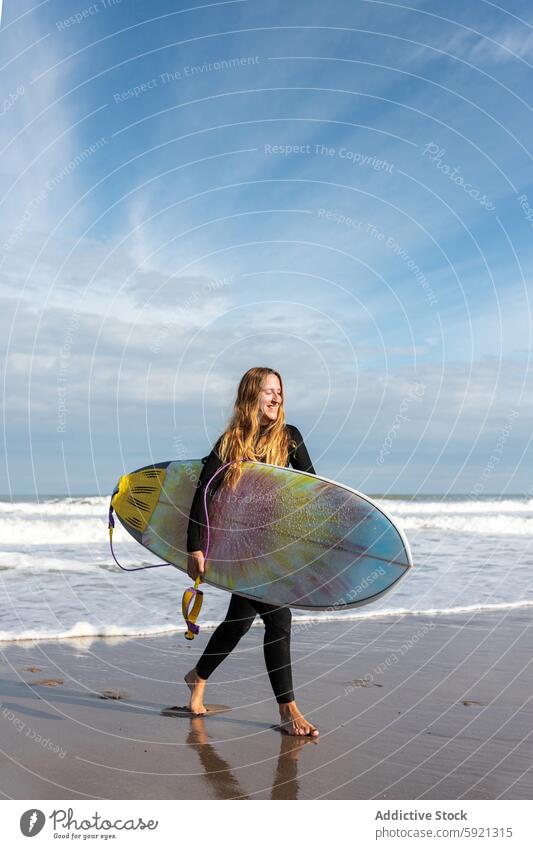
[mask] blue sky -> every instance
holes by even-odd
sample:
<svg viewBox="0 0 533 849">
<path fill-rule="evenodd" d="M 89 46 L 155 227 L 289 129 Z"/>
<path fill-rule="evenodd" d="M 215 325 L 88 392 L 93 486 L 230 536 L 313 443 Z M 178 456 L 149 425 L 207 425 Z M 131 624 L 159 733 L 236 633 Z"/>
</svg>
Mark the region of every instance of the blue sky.
<svg viewBox="0 0 533 849">
<path fill-rule="evenodd" d="M 275 367 L 285 379 L 287 420 L 301 429 L 318 472 L 370 493 L 520 493 L 530 491 L 532 390 L 530 292 L 533 246 L 533 16 L 530 4 L 474 2 L 276 2 L 245 0 L 206 4 L 5 0 L 1 19 L 2 70 L 0 276 L 3 404 L 2 494 L 108 493 L 121 473 L 152 461 L 203 456 L 229 419 L 238 378 L 252 365 Z"/>
</svg>

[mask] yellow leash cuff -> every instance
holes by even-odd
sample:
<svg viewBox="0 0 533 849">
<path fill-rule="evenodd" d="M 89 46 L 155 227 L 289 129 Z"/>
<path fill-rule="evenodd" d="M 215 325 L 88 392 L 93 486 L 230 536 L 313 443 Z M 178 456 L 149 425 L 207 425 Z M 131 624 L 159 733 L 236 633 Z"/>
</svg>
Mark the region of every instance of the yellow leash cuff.
<svg viewBox="0 0 533 849">
<path fill-rule="evenodd" d="M 189 587 L 184 591 L 182 599 L 182 613 L 187 625 L 187 630 L 185 634 L 186 639 L 191 640 L 199 633 L 200 627 L 195 623 L 200 613 L 203 601 L 203 591 L 198 588 L 201 581 L 201 576 L 198 576 L 193 587 Z M 194 598 L 194 602 L 191 610 L 189 610 L 191 603 Z"/>
</svg>

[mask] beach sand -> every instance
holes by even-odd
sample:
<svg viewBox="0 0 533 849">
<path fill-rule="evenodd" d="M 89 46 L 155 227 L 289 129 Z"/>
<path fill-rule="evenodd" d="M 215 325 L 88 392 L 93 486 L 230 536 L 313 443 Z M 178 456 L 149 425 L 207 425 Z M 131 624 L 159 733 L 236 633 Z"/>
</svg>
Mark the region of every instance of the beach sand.
<svg viewBox="0 0 533 849">
<path fill-rule="evenodd" d="M 529 611 L 517 609 L 457 616 L 381 618 L 294 625 L 292 651 L 296 698 L 302 711 L 320 730 L 319 740 L 290 737 L 276 729 L 279 715 L 266 673 L 262 649 L 263 627 L 251 629 L 231 656 L 214 673 L 207 685 L 206 702 L 229 706 L 231 710 L 204 718 L 161 716 L 163 707 L 187 704 L 188 692 L 181 676 L 195 664 L 212 632 L 205 630 L 191 643 L 180 632 L 169 636 L 125 640 L 1 643 L 0 790 L 4 797 L 18 799 L 438 799 L 530 799 L 533 795 L 532 673 L 533 632 Z M 99 698 L 105 691 L 122 698 Z"/>
</svg>

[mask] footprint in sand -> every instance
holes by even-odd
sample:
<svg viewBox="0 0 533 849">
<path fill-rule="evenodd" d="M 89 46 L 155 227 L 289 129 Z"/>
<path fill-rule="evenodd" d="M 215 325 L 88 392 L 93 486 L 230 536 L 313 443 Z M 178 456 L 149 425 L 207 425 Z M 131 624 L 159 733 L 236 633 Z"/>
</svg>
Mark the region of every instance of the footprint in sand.
<svg viewBox="0 0 533 849">
<path fill-rule="evenodd" d="M 207 712 L 206 714 L 195 714 L 186 706 L 174 706 L 162 709 L 160 713 L 163 716 L 188 717 L 190 718 L 201 719 L 217 714 L 231 711 L 231 707 L 226 705 L 214 704 L 207 704 L 205 705 Z"/>
<path fill-rule="evenodd" d="M 128 694 L 123 692 L 109 690 L 111 691 L 104 691 L 98 695 L 98 698 L 103 699 L 120 700 L 128 697 Z"/>
</svg>

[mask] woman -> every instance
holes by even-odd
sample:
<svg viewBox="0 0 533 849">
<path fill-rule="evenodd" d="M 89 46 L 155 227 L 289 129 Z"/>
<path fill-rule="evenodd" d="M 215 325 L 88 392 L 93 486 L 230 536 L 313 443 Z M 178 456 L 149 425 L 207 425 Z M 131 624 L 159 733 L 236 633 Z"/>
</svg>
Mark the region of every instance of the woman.
<svg viewBox="0 0 533 849">
<path fill-rule="evenodd" d="M 204 559 L 206 518 L 203 501 L 205 485 L 223 464 L 243 458 L 283 466 L 291 464 L 296 469 L 316 474 L 300 433 L 296 427 L 285 424 L 283 388 L 280 374 L 271 368 L 256 367 L 248 370 L 240 380 L 233 416 L 228 427 L 204 462 L 191 508 L 187 537 L 188 575 L 194 580 L 205 572 Z M 316 736 L 320 733 L 299 711 L 294 697 L 290 653 L 291 608 L 273 605 L 232 594 L 225 620 L 214 631 L 200 660 L 184 677 L 191 692 L 189 708 L 195 714 L 207 713 L 203 701 L 206 680 L 250 628 L 258 613 L 265 625 L 264 655 L 270 682 L 279 706 L 282 727 L 288 734 Z M 243 472 L 238 462 L 230 465 L 209 487 L 207 504 L 223 478 L 225 486 L 234 486 Z"/>
</svg>

